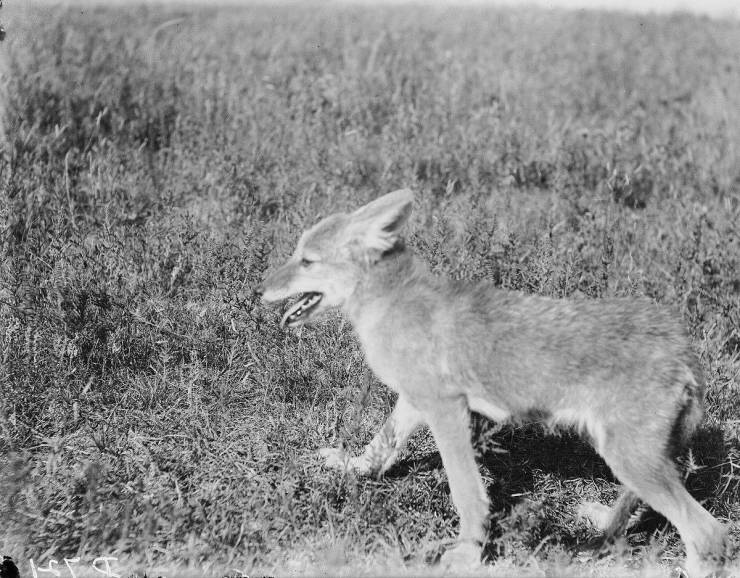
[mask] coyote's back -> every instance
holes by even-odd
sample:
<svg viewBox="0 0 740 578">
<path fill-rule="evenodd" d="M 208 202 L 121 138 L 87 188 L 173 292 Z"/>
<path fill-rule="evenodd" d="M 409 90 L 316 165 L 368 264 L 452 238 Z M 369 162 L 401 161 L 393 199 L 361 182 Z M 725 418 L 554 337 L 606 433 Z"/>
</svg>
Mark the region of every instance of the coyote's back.
<svg viewBox="0 0 740 578">
<path fill-rule="evenodd" d="M 445 553 L 445 563 L 456 565 L 479 561 L 488 523 L 488 499 L 474 461 L 469 429 L 469 411 L 473 410 L 495 420 L 536 418 L 557 425 L 574 426 L 587 435 L 625 488 L 612 512 L 602 520 L 607 539 L 623 530 L 638 497 L 665 515 L 678 529 L 687 547 L 687 567 L 692 574 L 721 566 L 724 553 L 724 528 L 684 490 L 674 459 L 690 437 L 702 416 L 703 378 L 683 326 L 667 311 L 647 301 L 626 299 L 566 301 L 502 291 L 486 283 L 457 282 L 435 276 L 406 247 L 399 233 L 411 210 L 412 192 L 403 189 L 380 198 L 350 214 L 331 215 L 302 235 L 293 257 L 264 281 L 263 290 L 266 302 L 300 295 L 283 317 L 282 324 L 296 327 L 332 306 L 341 308 L 353 323 L 368 363 L 379 379 L 399 393 L 397 405 L 385 425 L 359 457 L 347 457 L 339 450 L 321 450 L 330 466 L 354 468 L 362 473 L 382 473 L 392 464 L 408 437 L 422 424 L 430 426 L 448 475 L 452 497 L 460 515 L 459 545 Z"/>
<path fill-rule="evenodd" d="M 559 422 L 581 425 L 593 424 L 589 431 L 597 444 L 612 422 L 644 419 L 654 410 L 681 411 L 686 425 L 676 425 L 675 449 L 679 450 L 700 418 L 703 395 L 703 378 L 683 327 L 665 310 L 645 300 L 625 299 L 566 301 L 497 290 L 486 284 L 471 287 L 463 285 L 454 288 L 448 299 L 446 328 L 429 326 L 426 330 L 428 335 L 442 336 L 432 346 L 431 358 L 439 360 L 437 370 L 465 376 L 466 396 L 498 401 L 497 408 L 515 419 L 532 415 Z M 430 310 L 423 318 L 435 319 Z"/>
</svg>

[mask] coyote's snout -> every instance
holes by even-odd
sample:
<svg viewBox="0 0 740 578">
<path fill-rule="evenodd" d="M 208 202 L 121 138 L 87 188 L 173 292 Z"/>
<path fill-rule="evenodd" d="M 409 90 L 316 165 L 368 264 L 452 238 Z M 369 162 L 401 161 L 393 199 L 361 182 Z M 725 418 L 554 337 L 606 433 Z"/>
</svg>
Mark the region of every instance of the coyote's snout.
<svg viewBox="0 0 740 578">
<path fill-rule="evenodd" d="M 699 575 L 722 566 L 724 554 L 724 528 L 684 488 L 675 461 L 702 417 L 703 377 L 681 324 L 664 310 L 647 301 L 626 299 L 565 301 L 500 290 L 489 284 L 457 282 L 435 276 L 405 247 L 400 231 L 411 211 L 413 196 L 409 190 L 399 190 L 377 199 L 353 213 L 330 215 L 303 234 L 291 259 L 266 279 L 261 290 L 266 302 L 300 296 L 282 317 L 282 325 L 297 326 L 330 308 L 340 307 L 353 324 L 369 365 L 378 378 L 398 393 L 397 404 L 384 426 L 359 457 L 347 457 L 338 449 L 321 450 L 329 466 L 354 469 L 361 473 L 382 473 L 390 466 L 410 435 L 424 423 L 429 426 L 439 449 L 460 520 L 458 545 L 445 553 L 444 562 L 453 565 L 479 563 L 487 529 L 488 499 L 474 460 L 469 428 L 471 409 L 493 420 L 523 419 L 532 415 L 543 416 L 551 424 L 575 427 L 587 434 L 625 489 L 601 525 L 607 539 L 623 531 L 639 497 L 674 523 L 686 545 L 688 572 Z"/>
</svg>

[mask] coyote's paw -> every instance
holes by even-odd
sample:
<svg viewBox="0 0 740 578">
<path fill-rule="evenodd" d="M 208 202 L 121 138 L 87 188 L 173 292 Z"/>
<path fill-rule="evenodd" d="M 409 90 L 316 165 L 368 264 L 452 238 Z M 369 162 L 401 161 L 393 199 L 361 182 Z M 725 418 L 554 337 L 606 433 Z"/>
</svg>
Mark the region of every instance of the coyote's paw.
<svg viewBox="0 0 740 578">
<path fill-rule="evenodd" d="M 443 568 L 457 571 L 464 570 L 472 570 L 481 566 L 481 546 L 472 542 L 462 542 L 444 552 L 441 558 L 440 563 Z"/>
<path fill-rule="evenodd" d="M 606 531 L 610 521 L 612 512 L 608 506 L 595 502 L 583 502 L 578 508 L 576 514 L 578 518 L 589 522 L 597 530 L 602 532 Z"/>
<path fill-rule="evenodd" d="M 322 448 L 317 452 L 324 459 L 324 466 L 328 468 L 343 471 L 350 471 L 355 469 L 352 457 L 347 454 L 342 448 Z"/>
<path fill-rule="evenodd" d="M 674 570 L 676 574 L 670 574 L 679 578 L 732 578 L 733 576 L 728 569 L 715 564 L 689 558 L 686 559 L 685 569 L 678 567 Z"/>
</svg>

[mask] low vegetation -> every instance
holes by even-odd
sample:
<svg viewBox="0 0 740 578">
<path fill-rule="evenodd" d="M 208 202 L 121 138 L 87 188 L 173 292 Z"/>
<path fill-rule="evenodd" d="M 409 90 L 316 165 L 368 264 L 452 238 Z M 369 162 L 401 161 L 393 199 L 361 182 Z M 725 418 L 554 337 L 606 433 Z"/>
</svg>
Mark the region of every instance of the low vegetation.
<svg viewBox="0 0 740 578">
<path fill-rule="evenodd" d="M 401 463 L 382 479 L 359 479 L 320 468 L 315 449 L 344 442 L 355 451 L 368 441 L 392 406 L 392 395 L 368 375 L 350 327 L 337 314 L 295 334 L 279 329 L 280 311 L 260 305 L 253 291 L 268 268 L 286 258 L 301 231 L 325 214 L 349 209 L 403 185 L 418 192 L 409 241 L 438 273 L 466 279 L 488 278 L 501 287 L 572 299 L 598 299 L 608 295 L 644 296 L 671 307 L 685 319 L 708 379 L 707 418 L 686 464 L 689 489 L 738 537 L 740 495 L 740 23 L 687 16 L 635 16 L 526 9 L 298 6 L 285 7 L 207 8 L 125 7 L 5 8 L 4 161 L 0 167 L 0 547 L 28 572 L 28 558 L 40 567 L 53 558 L 114 556 L 130 576 L 168 567 L 177 576 L 234 573 L 425 573 L 457 528 L 443 472 L 428 433 L 418 433 Z M 537 426 L 505 427 L 479 420 L 473 433 L 492 502 L 488 573 L 529 575 L 599 575 L 643 568 L 669 573 L 684 555 L 676 533 L 660 516 L 648 511 L 606 557 L 594 560 L 586 547 L 594 531 L 573 516 L 581 500 L 612 501 L 616 481 L 588 445 L 567 432 L 555 437 Z"/>
</svg>

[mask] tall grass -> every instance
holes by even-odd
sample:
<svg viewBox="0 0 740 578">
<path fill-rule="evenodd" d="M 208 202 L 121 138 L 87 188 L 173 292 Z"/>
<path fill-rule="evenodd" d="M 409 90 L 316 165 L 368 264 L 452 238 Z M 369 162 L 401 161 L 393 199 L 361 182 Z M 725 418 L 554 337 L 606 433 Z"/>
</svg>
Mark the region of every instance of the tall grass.
<svg viewBox="0 0 740 578">
<path fill-rule="evenodd" d="M 454 536 L 456 520 L 429 435 L 417 435 L 403 464 L 383 480 L 353 479 L 322 470 L 313 456 L 315 448 L 344 441 L 356 449 L 369 439 L 393 403 L 390 394 L 374 382 L 367 400 L 359 399 L 366 369 L 350 328 L 335 316 L 295 335 L 278 329 L 278 311 L 261 307 L 252 291 L 268 267 L 286 257 L 301 231 L 322 215 L 351 208 L 402 185 L 418 191 L 409 240 L 435 270 L 457 278 L 490 278 L 503 287 L 573 299 L 638 294 L 672 306 L 685 317 L 708 377 L 707 420 L 695 446 L 688 485 L 717 517 L 736 524 L 739 517 L 740 386 L 740 24 L 703 18 L 491 8 L 347 8 L 299 5 L 279 8 L 40 8 L 11 13 L 6 44 L 5 158 L 0 174 L 0 412 L 2 552 L 18 560 L 113 554 L 132 572 L 168 563 L 198 568 L 339 571 L 347 564 L 370 572 L 382 559 L 417 569 L 437 556 L 439 542 Z M 489 554 L 502 571 L 605 572 L 614 565 L 671 564 L 682 548 L 671 528 L 648 516 L 606 560 L 583 562 L 573 556 L 593 531 L 572 517 L 580 499 L 612 500 L 616 486 L 606 467 L 587 446 L 568 435 L 554 439 L 535 428 L 499 428 L 481 421 L 474 434 L 494 506 Z"/>
</svg>

